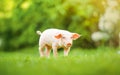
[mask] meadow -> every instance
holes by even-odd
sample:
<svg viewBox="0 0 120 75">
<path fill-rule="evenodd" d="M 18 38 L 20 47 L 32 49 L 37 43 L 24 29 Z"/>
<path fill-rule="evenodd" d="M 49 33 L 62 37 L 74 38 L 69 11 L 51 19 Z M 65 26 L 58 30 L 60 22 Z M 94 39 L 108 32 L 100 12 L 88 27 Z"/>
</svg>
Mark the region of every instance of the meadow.
<svg viewBox="0 0 120 75">
<path fill-rule="evenodd" d="M 59 56 L 56 58 L 54 58 L 52 52 L 50 58 L 40 58 L 39 55 L 37 48 L 38 47 L 33 47 L 35 48 L 26 48 L 26 49 L 13 52 L 0 52 L 0 75 L 120 75 L 120 66 L 119 68 L 120 62 L 120 51 L 117 47 L 116 49 L 107 47 L 102 47 L 95 49 L 82 49 L 76 48 L 78 49 L 72 49 L 70 52 L 68 57 L 64 57 L 63 54 L 63 50 L 59 51 Z"/>
</svg>

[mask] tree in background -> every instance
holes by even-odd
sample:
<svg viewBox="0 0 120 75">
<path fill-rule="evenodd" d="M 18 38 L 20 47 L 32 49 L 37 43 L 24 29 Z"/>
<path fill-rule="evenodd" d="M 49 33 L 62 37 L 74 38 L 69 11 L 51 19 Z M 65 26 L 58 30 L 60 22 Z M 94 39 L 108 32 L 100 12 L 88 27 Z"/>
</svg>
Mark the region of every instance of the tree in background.
<svg viewBox="0 0 120 75">
<path fill-rule="evenodd" d="M 118 46 L 119 44 L 119 40 L 120 26 L 120 13 L 119 6 L 120 6 L 118 2 L 118 0 L 107 0 L 108 7 L 107 5 L 105 12 L 100 18 L 98 28 L 99 26 L 100 31 L 96 32 L 93 33 L 92 38 L 93 40 L 97 42 L 101 40 L 103 41 L 103 43 L 107 41 L 110 47 L 111 46 Z"/>
<path fill-rule="evenodd" d="M 91 48 L 89 47 L 93 48 L 94 47 L 94 43 L 91 39 L 91 35 L 93 32 L 98 30 L 97 28 L 98 20 L 100 16 L 100 14 L 104 12 L 102 2 L 106 0 L 0 0 L 0 46 L 1 50 L 7 51 L 10 50 L 10 51 L 15 50 L 19 50 L 20 48 L 31 47 L 36 46 L 38 42 L 38 35 L 36 35 L 36 30 L 38 30 L 42 31 L 49 28 L 56 28 L 65 29 L 70 31 L 79 33 L 83 35 L 78 41 L 74 42 L 74 47 Z"/>
</svg>

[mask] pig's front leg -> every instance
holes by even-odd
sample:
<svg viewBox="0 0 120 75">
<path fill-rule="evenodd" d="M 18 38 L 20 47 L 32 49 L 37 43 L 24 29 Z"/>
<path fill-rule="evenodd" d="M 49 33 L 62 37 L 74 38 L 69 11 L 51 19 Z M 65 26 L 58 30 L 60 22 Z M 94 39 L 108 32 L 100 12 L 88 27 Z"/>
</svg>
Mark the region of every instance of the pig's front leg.
<svg viewBox="0 0 120 75">
<path fill-rule="evenodd" d="M 68 56 L 69 50 L 70 52 L 70 47 L 66 48 L 64 48 L 64 56 Z"/>
<path fill-rule="evenodd" d="M 57 45 L 55 44 L 52 45 L 53 53 L 54 57 L 57 57 L 58 53 L 57 52 Z"/>
</svg>

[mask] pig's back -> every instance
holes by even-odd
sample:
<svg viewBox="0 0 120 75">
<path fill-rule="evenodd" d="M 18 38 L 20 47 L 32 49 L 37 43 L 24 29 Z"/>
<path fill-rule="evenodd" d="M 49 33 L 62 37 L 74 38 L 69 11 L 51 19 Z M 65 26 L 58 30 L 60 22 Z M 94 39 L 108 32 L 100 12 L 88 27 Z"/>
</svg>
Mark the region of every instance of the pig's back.
<svg viewBox="0 0 120 75">
<path fill-rule="evenodd" d="M 60 33 L 60 30 L 56 29 L 48 29 L 44 31 L 43 30 L 41 37 L 48 37 L 52 38 L 56 35 Z"/>
<path fill-rule="evenodd" d="M 53 42 L 57 41 L 57 39 L 55 39 L 55 35 L 59 34 L 60 32 L 60 30 L 56 29 L 48 29 L 44 31 L 43 31 L 40 38 L 39 43 L 40 44 L 45 44 L 52 45 Z"/>
<path fill-rule="evenodd" d="M 54 35 L 55 36 L 61 33 L 61 34 L 68 35 L 66 34 L 71 34 L 69 31 L 57 29 L 48 29 L 43 32 L 42 33 L 41 37 L 42 36 L 48 36 L 52 38 L 53 37 L 54 39 Z"/>
</svg>

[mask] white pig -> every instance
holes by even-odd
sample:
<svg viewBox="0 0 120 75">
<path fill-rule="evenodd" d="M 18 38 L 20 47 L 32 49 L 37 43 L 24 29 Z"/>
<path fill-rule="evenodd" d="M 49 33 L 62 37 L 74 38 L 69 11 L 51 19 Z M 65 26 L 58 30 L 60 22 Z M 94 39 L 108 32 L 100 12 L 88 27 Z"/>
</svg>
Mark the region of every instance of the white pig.
<svg viewBox="0 0 120 75">
<path fill-rule="evenodd" d="M 57 55 L 57 49 L 60 48 L 64 48 L 64 56 L 68 56 L 68 54 L 72 45 L 72 41 L 77 39 L 81 36 L 80 35 L 76 33 L 72 33 L 68 31 L 64 30 L 56 29 L 48 29 L 42 32 L 42 33 L 39 31 L 37 31 L 37 34 L 41 35 L 39 39 L 39 48 L 40 56 L 42 57 L 46 55 L 48 58 L 50 55 L 51 49 L 53 49 L 53 54 L 55 58 Z M 46 52 L 44 54 L 44 48 L 46 48 Z"/>
</svg>

